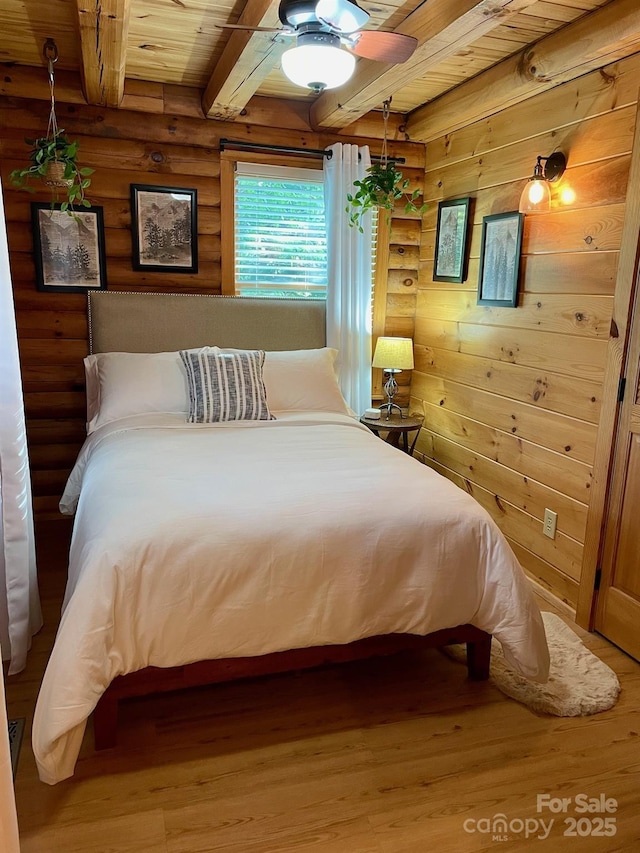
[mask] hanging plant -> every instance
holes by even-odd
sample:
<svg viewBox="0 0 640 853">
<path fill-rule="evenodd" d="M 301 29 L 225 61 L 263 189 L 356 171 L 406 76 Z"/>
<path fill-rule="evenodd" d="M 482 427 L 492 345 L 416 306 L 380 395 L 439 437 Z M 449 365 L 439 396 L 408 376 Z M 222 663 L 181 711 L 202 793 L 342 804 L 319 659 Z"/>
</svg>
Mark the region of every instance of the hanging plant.
<svg viewBox="0 0 640 853">
<path fill-rule="evenodd" d="M 53 203 L 58 202 L 62 190 L 66 197 L 61 204 L 61 210 L 73 215 L 74 205 L 90 207 L 91 203 L 85 196 L 85 191 L 91 184 L 90 175 L 95 171 L 87 167 L 81 168 L 77 162 L 78 142 L 69 140 L 63 129 L 59 129 L 55 112 L 54 81 L 53 65 L 58 59 L 57 47 L 52 39 L 47 39 L 43 49 L 43 54 L 48 64 L 51 104 L 49 120 L 46 136 L 26 141 L 31 147 L 28 166 L 14 170 L 9 174 L 13 184 L 30 192 L 36 192 L 30 181 L 39 180 L 53 190 Z"/>
<path fill-rule="evenodd" d="M 349 223 L 352 227 L 357 226 L 362 233 L 362 218 L 370 210 L 375 207 L 385 209 L 390 212 L 394 209 L 398 200 L 405 199 L 404 212 L 424 213 L 428 209 L 428 205 L 417 206 L 415 202 L 420 195 L 419 188 L 409 192 L 410 179 L 405 179 L 393 160 L 372 164 L 367 171 L 367 175 L 361 180 L 353 182 L 358 189 L 355 194 L 346 194 L 349 204 L 346 209 L 349 214 Z"/>
<path fill-rule="evenodd" d="M 89 176 L 95 171 L 89 167 L 81 168 L 76 161 L 78 146 L 77 140 L 71 143 L 62 130 L 58 130 L 54 135 L 26 141 L 33 146 L 30 155 L 30 165 L 24 168 L 14 170 L 9 174 L 13 184 L 30 192 L 35 192 L 35 188 L 29 183 L 33 179 L 40 180 L 54 190 L 54 203 L 58 201 L 59 190 L 64 190 L 66 198 L 61 204 L 61 210 L 72 213 L 74 204 L 90 207 L 91 203 L 84 195 L 91 182 Z"/>
<path fill-rule="evenodd" d="M 387 209 L 389 221 L 397 202 L 404 199 L 404 212 L 423 213 L 429 208 L 425 204 L 417 205 L 416 201 L 420 195 L 420 189 L 409 190 L 410 180 L 404 177 L 395 160 L 387 156 L 387 125 L 391 98 L 383 103 L 384 134 L 380 161 L 372 164 L 367 170 L 367 175 L 361 180 L 354 181 L 353 186 L 357 188 L 357 192 L 347 194 L 348 205 L 345 209 L 349 216 L 349 225 L 363 231 L 362 220 L 366 213 L 374 208 Z"/>
</svg>

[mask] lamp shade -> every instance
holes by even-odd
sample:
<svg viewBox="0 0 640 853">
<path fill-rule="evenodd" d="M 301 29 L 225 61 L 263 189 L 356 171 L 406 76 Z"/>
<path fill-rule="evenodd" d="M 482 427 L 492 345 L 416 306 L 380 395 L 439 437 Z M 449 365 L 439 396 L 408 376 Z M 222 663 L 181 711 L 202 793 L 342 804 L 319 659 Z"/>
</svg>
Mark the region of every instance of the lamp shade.
<svg viewBox="0 0 640 853">
<path fill-rule="evenodd" d="M 281 58 L 282 69 L 285 75 L 295 84 L 318 92 L 338 87 L 344 84 L 351 76 L 355 68 L 355 56 L 339 47 L 328 44 L 301 44 L 302 37 L 299 37 L 297 46 L 285 51 Z"/>
<path fill-rule="evenodd" d="M 395 337 L 380 337 L 377 341 L 372 363 L 373 367 L 383 368 L 389 370 L 400 370 L 413 369 L 414 365 L 413 350 L 413 342 L 411 338 Z"/>
<path fill-rule="evenodd" d="M 545 178 L 535 178 L 529 180 L 522 193 L 519 205 L 519 212 L 524 213 L 534 213 L 549 212 L 551 201 L 551 195 L 549 183 Z"/>
<path fill-rule="evenodd" d="M 547 157 L 538 156 L 532 177 L 530 177 L 522 192 L 519 205 L 519 213 L 540 213 L 549 212 L 551 207 L 551 193 L 550 184 L 560 179 L 566 170 L 566 156 L 561 152 L 555 152 Z"/>
</svg>

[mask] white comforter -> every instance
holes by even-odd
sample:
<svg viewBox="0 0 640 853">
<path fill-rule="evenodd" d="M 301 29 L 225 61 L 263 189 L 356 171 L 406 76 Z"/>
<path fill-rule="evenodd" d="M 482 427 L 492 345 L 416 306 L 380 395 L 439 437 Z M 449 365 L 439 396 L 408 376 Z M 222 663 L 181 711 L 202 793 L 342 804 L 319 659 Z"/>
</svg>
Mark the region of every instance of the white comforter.
<svg viewBox="0 0 640 853">
<path fill-rule="evenodd" d="M 186 426 L 180 416 L 139 416 L 104 426 L 89 437 L 68 482 L 60 507 L 71 514 L 77 508 L 63 616 L 37 702 L 33 730 L 33 746 L 41 779 L 51 785 L 73 774 L 87 718 L 114 677 L 148 666 L 175 666 L 206 658 L 258 655 L 290 648 L 348 642 L 368 636 L 397 632 L 423 634 L 468 622 L 498 637 L 510 662 L 528 678 L 545 681 L 548 674 L 548 654 L 542 620 L 522 570 L 494 522 L 470 496 L 419 462 L 385 443 L 353 419 L 337 414 L 280 415 L 276 421 Z"/>
</svg>

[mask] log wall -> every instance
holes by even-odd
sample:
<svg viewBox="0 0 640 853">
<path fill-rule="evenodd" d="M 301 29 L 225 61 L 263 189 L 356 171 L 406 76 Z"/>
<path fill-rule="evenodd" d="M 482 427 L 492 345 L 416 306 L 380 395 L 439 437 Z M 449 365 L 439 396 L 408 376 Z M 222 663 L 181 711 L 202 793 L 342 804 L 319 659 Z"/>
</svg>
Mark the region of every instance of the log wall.
<svg viewBox="0 0 640 853">
<path fill-rule="evenodd" d="M 425 412 L 425 425 L 417 447 L 424 461 L 473 494 L 498 522 L 528 574 L 575 609 L 580 576 L 615 280 L 625 211 L 625 198 L 638 96 L 640 53 L 428 143 L 424 198 L 431 206 L 423 221 L 415 322 L 416 364 L 411 387 L 412 407 Z M 538 156 L 557 150 L 565 152 L 569 169 L 554 191 L 551 213 L 525 217 L 518 306 L 512 309 L 476 305 L 482 216 L 516 210 L 521 192 Z M 462 285 L 434 281 L 432 275 L 438 200 L 470 196 L 472 200 L 469 276 Z M 557 533 L 553 540 L 543 536 L 542 523 L 545 507 L 558 512 Z M 572 189 L 576 200 L 563 203 L 560 191 Z"/>
<path fill-rule="evenodd" d="M 321 134 L 306 130 L 297 108 L 260 98 L 250 109 L 256 123 L 223 124 L 198 117 L 199 96 L 191 90 L 140 83 L 135 91 L 130 86 L 126 101 L 129 109 L 111 110 L 82 105 L 77 81 L 62 73 L 61 90 L 69 95 L 67 103 L 57 102 L 59 125 L 80 142 L 81 164 L 96 169 L 88 197 L 104 211 L 108 289 L 134 291 L 220 293 L 221 284 L 219 145 L 220 137 L 317 148 L 339 140 L 370 144 L 372 153 L 379 154 L 381 121 L 363 120 L 346 132 Z M 9 171 L 26 163 L 25 137 L 41 136 L 46 128 L 49 104 L 36 98 L 46 96 L 46 87 L 33 85 L 33 97 L 0 96 L 0 156 L 23 379 L 36 517 L 58 519 L 58 500 L 85 434 L 85 397 L 82 359 L 88 352 L 86 298 L 83 294 L 45 293 L 36 291 L 29 202 L 50 200 L 45 191 L 32 196 L 11 186 L 8 179 Z M 196 188 L 198 192 L 199 272 L 193 275 L 133 271 L 129 192 L 132 183 Z M 392 281 L 399 271 L 417 282 L 419 223 L 393 222 L 389 255 Z M 391 335 L 413 329 L 415 293 L 398 292 L 390 286 L 388 327 L 383 303 L 382 329 Z M 405 142 L 401 133 L 390 147 L 390 154 L 407 158 L 405 172 L 417 187 L 424 176 L 424 145 Z M 19 69 L 7 69 L 1 91 L 30 87 L 32 75 Z M 276 115 L 284 126 L 278 129 Z"/>
</svg>

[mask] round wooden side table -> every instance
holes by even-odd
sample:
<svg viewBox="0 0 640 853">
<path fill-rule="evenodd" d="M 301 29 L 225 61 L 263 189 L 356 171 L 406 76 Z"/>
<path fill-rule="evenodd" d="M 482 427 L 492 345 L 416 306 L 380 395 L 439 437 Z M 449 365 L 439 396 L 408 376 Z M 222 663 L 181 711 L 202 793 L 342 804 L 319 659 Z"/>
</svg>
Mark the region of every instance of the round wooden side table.
<svg viewBox="0 0 640 853">
<path fill-rule="evenodd" d="M 381 438 L 384 436 L 380 433 L 386 433 L 386 441 L 396 447 L 400 448 L 410 455 L 412 455 L 418 436 L 424 420 L 422 416 L 401 416 L 393 413 L 388 419 L 383 411 L 379 419 L 371 419 L 364 416 L 360 416 L 360 421 Z M 413 432 L 413 440 L 409 444 L 409 436 Z"/>
</svg>

